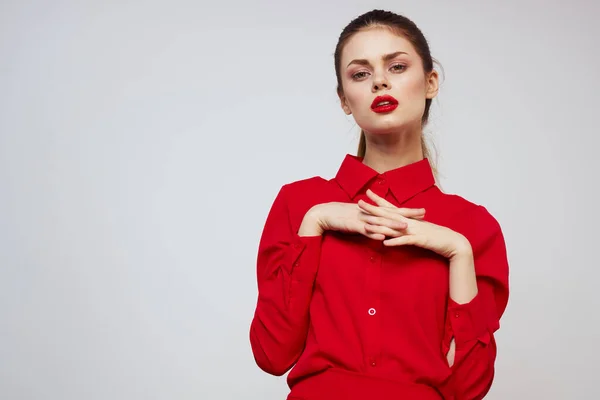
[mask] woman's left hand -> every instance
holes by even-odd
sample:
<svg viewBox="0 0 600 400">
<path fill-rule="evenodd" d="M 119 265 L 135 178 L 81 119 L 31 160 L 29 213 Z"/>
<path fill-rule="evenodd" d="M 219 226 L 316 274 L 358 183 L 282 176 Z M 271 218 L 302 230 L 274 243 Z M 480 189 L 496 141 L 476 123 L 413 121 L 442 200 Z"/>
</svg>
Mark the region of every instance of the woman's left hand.
<svg viewBox="0 0 600 400">
<path fill-rule="evenodd" d="M 367 230 L 374 233 L 381 233 L 390 238 L 383 241 L 384 245 L 389 246 L 413 245 L 433 251 L 438 254 L 449 259 L 467 252 L 472 252 L 469 241 L 462 235 L 446 227 L 420 220 L 405 217 L 396 212 L 398 208 L 370 190 L 367 190 L 367 195 L 377 206 L 372 205 L 364 201 L 359 200 L 358 204 L 361 210 L 371 215 L 366 218 L 368 223 Z M 381 225 L 382 219 L 391 219 L 397 221 L 405 222 L 405 228 L 401 230 L 392 229 Z"/>
</svg>

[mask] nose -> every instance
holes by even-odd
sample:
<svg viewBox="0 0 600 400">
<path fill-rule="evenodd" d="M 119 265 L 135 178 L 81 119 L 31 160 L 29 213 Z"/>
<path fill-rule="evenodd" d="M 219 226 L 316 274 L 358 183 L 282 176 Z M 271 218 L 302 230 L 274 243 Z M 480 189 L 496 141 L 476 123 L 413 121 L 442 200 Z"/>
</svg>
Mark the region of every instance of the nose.
<svg viewBox="0 0 600 400">
<path fill-rule="evenodd" d="M 384 74 L 380 75 L 375 79 L 374 79 L 373 83 L 372 92 L 376 92 L 382 89 L 388 89 L 392 86 L 391 85 L 387 78 Z"/>
</svg>

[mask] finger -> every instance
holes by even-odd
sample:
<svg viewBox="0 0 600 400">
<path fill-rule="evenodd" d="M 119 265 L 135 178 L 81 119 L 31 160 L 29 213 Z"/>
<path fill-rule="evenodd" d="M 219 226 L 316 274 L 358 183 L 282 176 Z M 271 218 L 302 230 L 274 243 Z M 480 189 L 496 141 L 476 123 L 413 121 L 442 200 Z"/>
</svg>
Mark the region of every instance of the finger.
<svg viewBox="0 0 600 400">
<path fill-rule="evenodd" d="M 378 206 L 385 207 L 392 210 L 396 211 L 402 215 L 406 217 L 420 219 L 424 216 L 425 212 L 425 208 L 403 208 L 397 207 L 375 193 L 369 188 L 366 193 L 370 199 L 374 201 Z"/>
<path fill-rule="evenodd" d="M 387 237 L 383 234 L 379 233 L 375 233 L 365 232 L 363 235 L 371 239 L 376 240 L 382 241 Z"/>
<path fill-rule="evenodd" d="M 389 227 L 389 228 L 399 230 L 406 229 L 409 225 L 405 222 L 387 218 L 374 216 L 365 214 L 362 218 L 363 221 L 368 223 L 372 225 L 377 225 Z"/>
<path fill-rule="evenodd" d="M 375 240 L 384 240 L 386 236 L 380 233 L 367 231 L 365 228 L 366 223 L 362 223 L 358 221 L 352 224 L 351 232 L 352 231 L 358 233 Z"/>
<path fill-rule="evenodd" d="M 358 208 L 360 213 L 360 216 L 364 217 L 369 216 L 373 215 L 369 212 L 363 209 L 361 209 L 361 207 L 357 205 Z"/>
<path fill-rule="evenodd" d="M 378 232 L 371 231 L 365 226 L 363 229 L 362 234 L 367 237 L 375 240 L 379 240 L 381 241 L 385 239 L 386 238 L 385 234 Z"/>
<path fill-rule="evenodd" d="M 366 231 L 370 233 L 378 233 L 383 235 L 387 237 L 396 237 L 400 236 L 404 234 L 402 231 L 393 229 L 390 228 L 385 226 L 377 225 L 366 224 L 365 227 Z"/>
<path fill-rule="evenodd" d="M 404 236 L 400 236 L 389 239 L 383 241 L 384 246 L 392 246 L 413 245 L 417 245 L 417 242 L 414 235 L 402 235 Z"/>
<path fill-rule="evenodd" d="M 357 204 L 361 210 L 362 210 L 369 214 L 374 215 L 375 215 L 374 212 L 378 212 L 377 213 L 376 215 L 380 215 L 382 214 L 381 209 L 380 207 L 376 206 L 373 205 L 361 199 L 362 200 L 359 200 Z"/>
<path fill-rule="evenodd" d="M 359 200 L 358 204 L 361 209 L 372 215 L 384 217 L 394 219 L 400 220 L 402 221 L 405 217 L 400 214 L 393 212 L 386 208 L 372 205 L 362 200 Z"/>
<path fill-rule="evenodd" d="M 425 214 L 425 209 L 423 208 L 395 208 L 397 209 L 391 211 L 393 211 L 399 213 L 404 216 L 406 217 L 413 218 L 423 218 Z"/>
<path fill-rule="evenodd" d="M 394 218 L 391 216 L 399 216 L 395 219 L 404 220 L 405 218 L 409 218 L 422 220 L 424 216 L 425 209 L 419 209 L 399 208 L 394 206 L 388 207 L 375 206 L 363 200 L 359 200 L 358 205 L 361 210 L 362 211 L 367 214 L 382 216 L 389 218 Z M 409 214 L 404 216 L 404 213 Z"/>
<path fill-rule="evenodd" d="M 375 193 L 370 189 L 369 190 L 368 188 L 366 193 L 369 198 L 373 200 L 376 204 L 380 206 L 391 207 L 395 207 L 394 205 L 386 200 Z"/>
</svg>

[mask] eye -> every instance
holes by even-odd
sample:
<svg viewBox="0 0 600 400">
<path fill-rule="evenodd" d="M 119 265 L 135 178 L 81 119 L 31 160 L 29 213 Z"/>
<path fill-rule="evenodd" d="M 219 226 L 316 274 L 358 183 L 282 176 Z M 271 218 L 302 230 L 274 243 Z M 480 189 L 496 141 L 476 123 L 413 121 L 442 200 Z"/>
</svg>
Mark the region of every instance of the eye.
<svg viewBox="0 0 600 400">
<path fill-rule="evenodd" d="M 390 68 L 397 72 L 400 72 L 407 68 L 406 67 L 406 66 L 402 64 L 395 64 Z"/>
<path fill-rule="evenodd" d="M 360 79 L 366 76 L 367 72 L 363 71 L 355 73 L 351 77 L 355 80 Z"/>
</svg>

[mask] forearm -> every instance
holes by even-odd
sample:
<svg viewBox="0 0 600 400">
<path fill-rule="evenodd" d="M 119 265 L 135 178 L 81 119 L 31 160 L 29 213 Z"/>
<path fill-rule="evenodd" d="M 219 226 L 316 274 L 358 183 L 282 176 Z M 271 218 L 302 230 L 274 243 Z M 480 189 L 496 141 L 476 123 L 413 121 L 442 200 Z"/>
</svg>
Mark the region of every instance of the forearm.
<svg viewBox="0 0 600 400">
<path fill-rule="evenodd" d="M 466 400 L 481 399 L 486 395 L 494 378 L 494 368 L 497 351 L 494 333 L 499 327 L 499 320 L 506 306 L 508 294 L 508 267 L 506 250 L 502 233 L 497 222 L 484 208 L 480 207 L 476 210 L 479 214 L 477 224 L 463 231 L 468 239 L 468 247 L 461 234 L 455 240 L 452 253 L 449 257 L 449 292 L 444 335 L 442 347 L 444 354 L 448 354 L 450 347 L 454 347 L 449 379 L 438 388 L 446 397 Z M 456 346 L 450 346 L 453 340 Z"/>
<path fill-rule="evenodd" d="M 289 223 L 289 215 L 283 193 L 280 193 L 273 206 L 264 228 L 258 252 L 257 265 L 258 300 L 250 331 L 250 339 L 256 363 L 264 370 L 275 375 L 282 375 L 295 363 L 303 348 L 309 324 L 309 309 L 315 277 L 318 269 L 322 236 L 317 235 L 317 228 L 311 218 L 307 218 L 301 229 Z"/>
<path fill-rule="evenodd" d="M 460 304 L 464 304 L 469 302 L 476 296 L 478 292 L 476 274 L 475 270 L 473 252 L 469 243 L 466 239 L 457 246 L 457 249 L 449 261 L 449 291 L 451 299 Z"/>
<path fill-rule="evenodd" d="M 495 344 L 492 336 L 488 333 L 470 338 L 469 330 L 478 325 L 477 321 L 472 320 L 477 314 L 472 315 L 464 310 L 470 310 L 479 292 L 475 270 L 473 253 L 470 246 L 462 246 L 450 260 L 449 283 L 450 299 L 456 303 L 449 308 L 448 318 L 451 322 L 449 326 L 454 326 L 446 334 L 446 339 L 451 338 L 450 342 L 445 342 L 446 357 L 449 365 L 452 369 L 451 379 L 440 390 L 447 395 L 463 399 L 481 399 L 487 392 L 493 377 L 495 353 Z M 465 325 L 465 318 L 471 322 Z M 455 336 L 459 332 L 459 339 Z"/>
<path fill-rule="evenodd" d="M 298 264 L 294 269 L 306 269 L 300 273 L 295 273 L 291 276 L 282 270 L 277 274 L 277 278 L 262 283 L 254 316 L 251 326 L 250 339 L 256 362 L 264 371 L 278 376 L 284 374 L 293 364 L 299 356 L 303 348 L 308 329 L 309 317 L 309 307 L 311 299 L 315 269 L 308 261 L 315 258 L 309 255 L 305 265 Z M 318 246 L 314 238 L 309 238 L 305 249 L 312 253 L 319 251 L 314 247 Z"/>
</svg>

